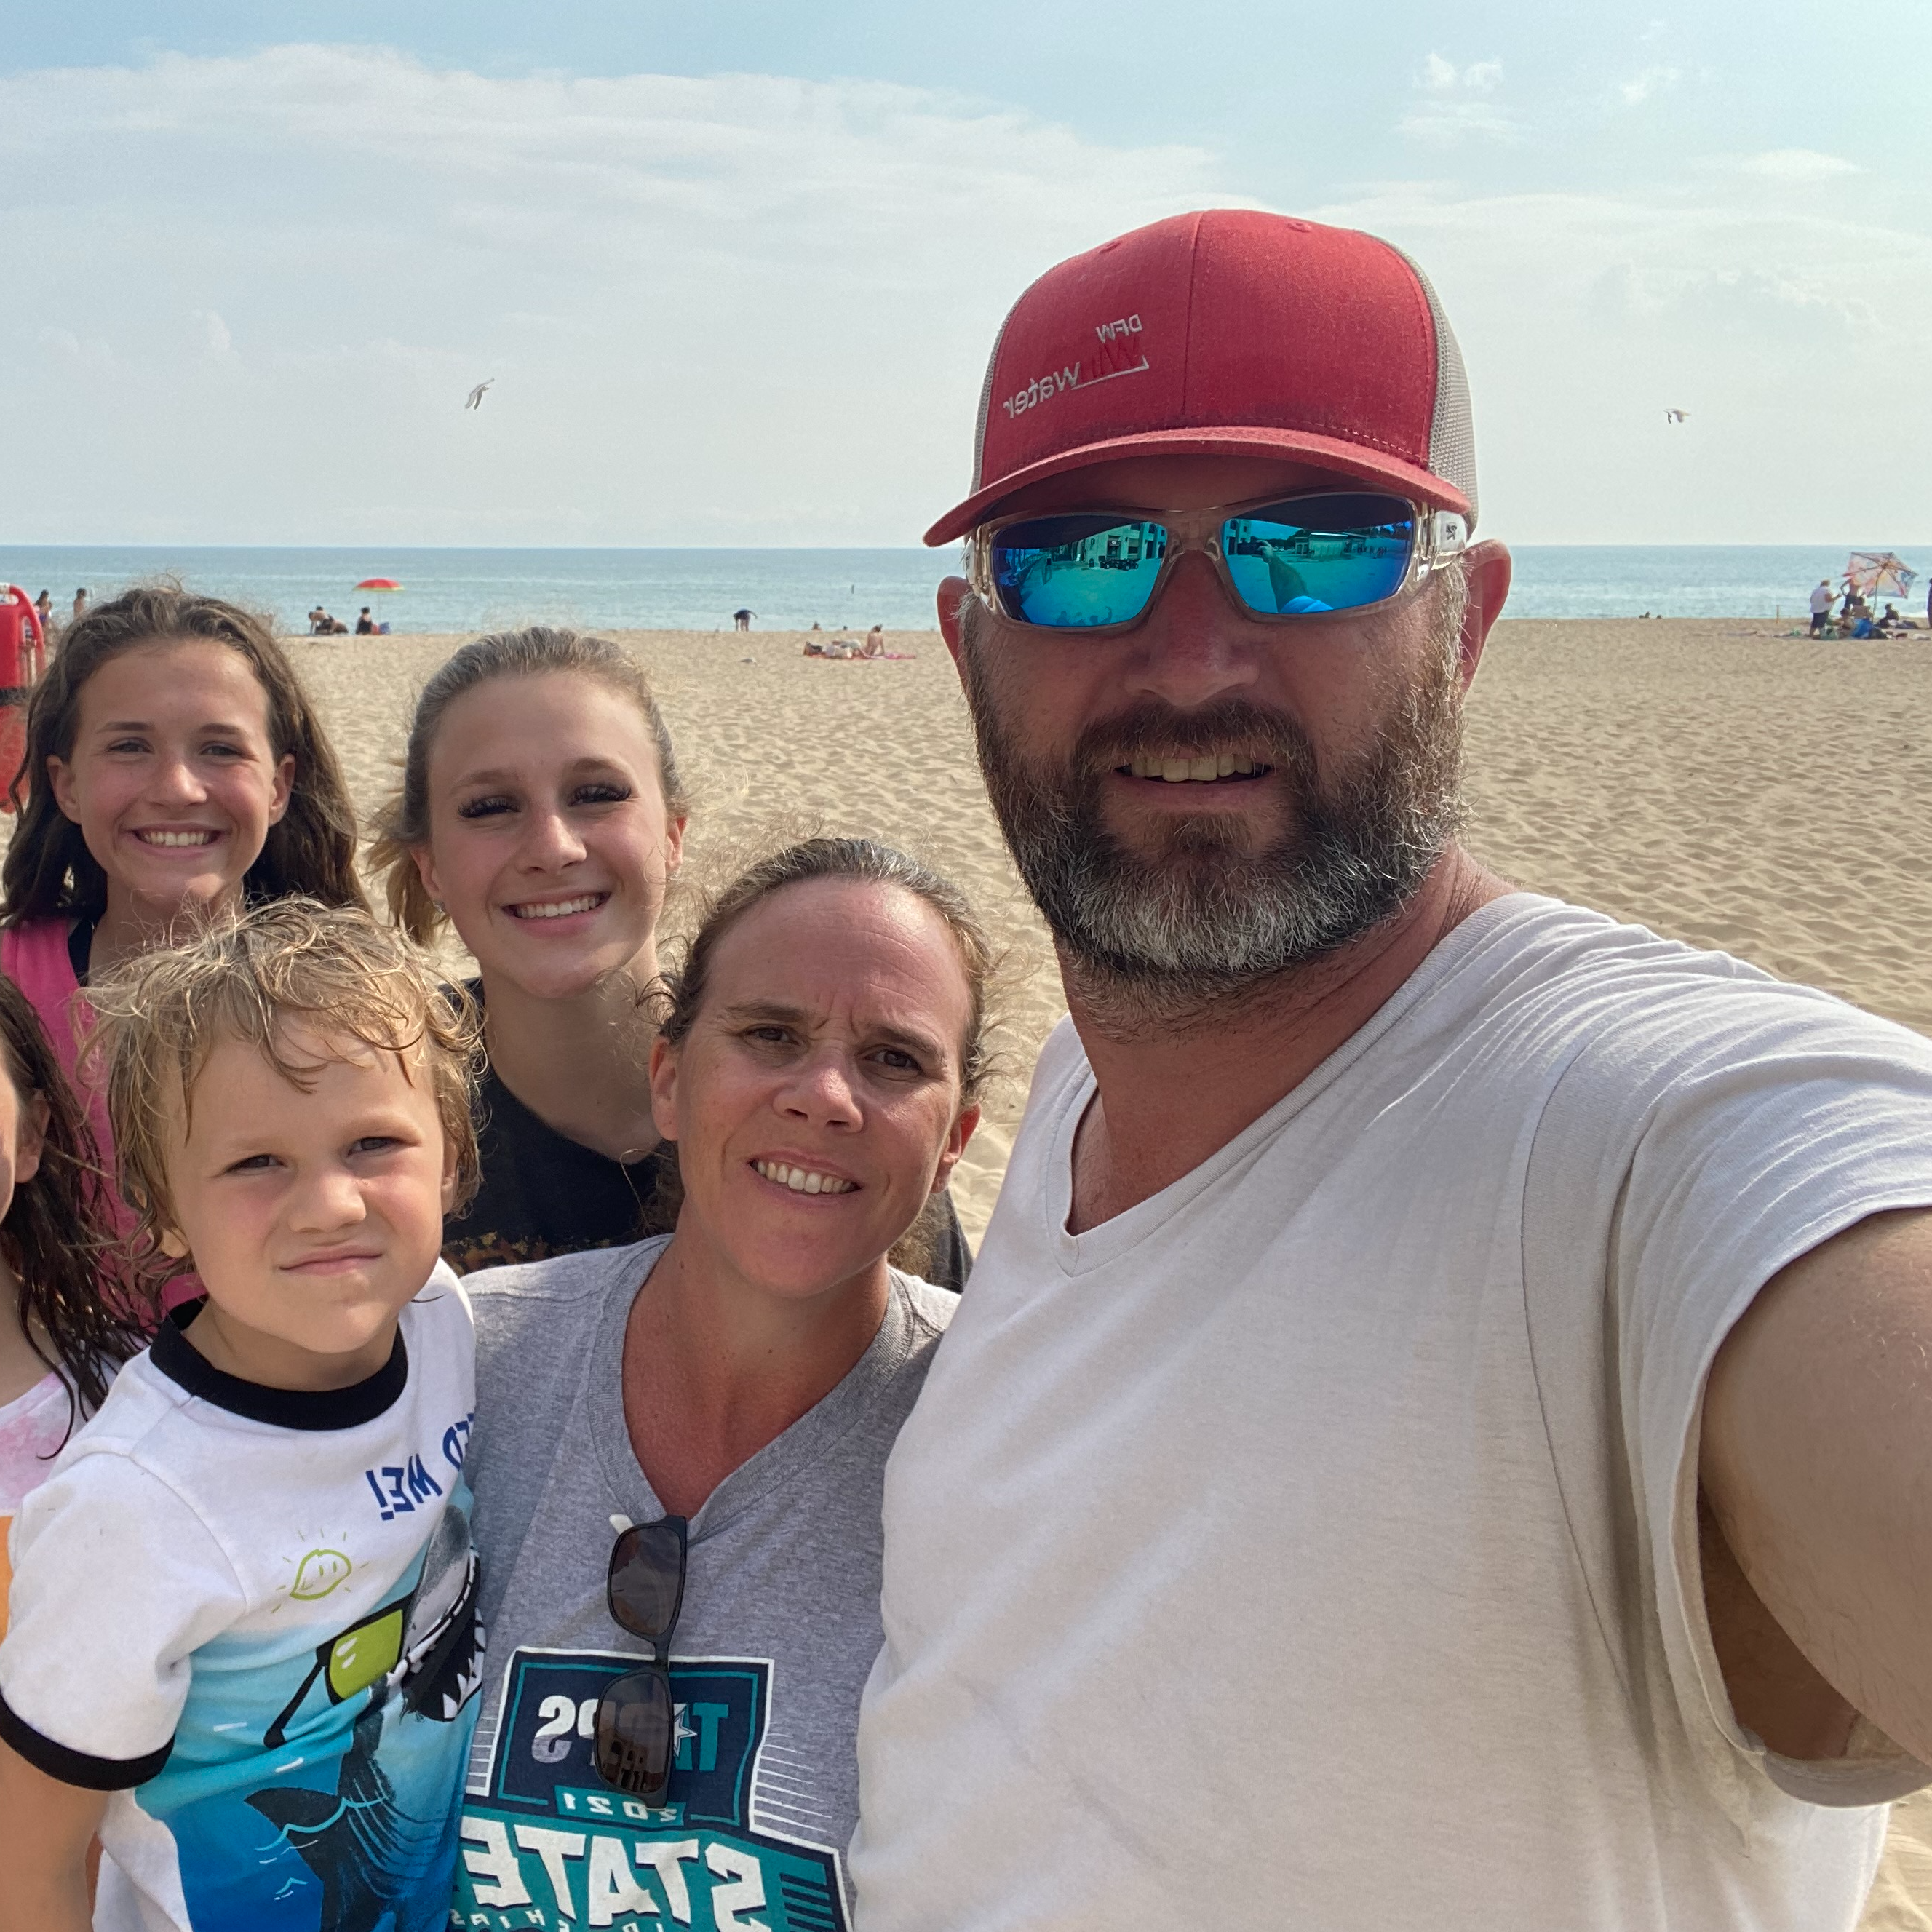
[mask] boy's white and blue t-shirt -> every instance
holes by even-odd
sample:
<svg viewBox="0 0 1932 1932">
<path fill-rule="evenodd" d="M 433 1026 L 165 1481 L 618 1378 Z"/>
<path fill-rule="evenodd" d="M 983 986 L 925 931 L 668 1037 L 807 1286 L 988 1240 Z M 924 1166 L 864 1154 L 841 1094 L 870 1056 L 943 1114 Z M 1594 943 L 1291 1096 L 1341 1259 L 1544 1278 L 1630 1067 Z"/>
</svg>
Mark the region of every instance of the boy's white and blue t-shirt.
<svg viewBox="0 0 1932 1932">
<path fill-rule="evenodd" d="M 45 1772 L 68 1784 L 108 1792 L 96 1932 L 348 1932 L 350 1928 L 439 1928 L 447 1923 L 462 1775 L 475 1720 L 480 1646 L 464 1462 L 473 1417 L 473 1332 L 466 1297 L 440 1262 L 403 1318 L 388 1363 L 361 1384 L 325 1394 L 270 1390 L 223 1373 L 196 1352 L 182 1330 L 200 1304 L 175 1310 L 22 1507 L 12 1529 L 12 1621 L 0 1652 L 0 1736 Z"/>
</svg>

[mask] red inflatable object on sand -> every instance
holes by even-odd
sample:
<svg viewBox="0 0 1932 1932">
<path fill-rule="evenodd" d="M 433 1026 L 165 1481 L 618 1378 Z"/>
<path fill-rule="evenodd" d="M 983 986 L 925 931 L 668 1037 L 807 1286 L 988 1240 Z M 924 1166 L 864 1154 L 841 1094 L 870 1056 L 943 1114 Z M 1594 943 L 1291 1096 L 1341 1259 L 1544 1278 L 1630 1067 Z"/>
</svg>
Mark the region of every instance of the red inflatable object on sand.
<svg viewBox="0 0 1932 1932">
<path fill-rule="evenodd" d="M 12 794 L 13 782 L 20 770 L 26 755 L 26 714 L 32 686 L 45 669 L 46 642 L 40 616 L 27 592 L 18 586 L 8 585 L 0 605 L 0 788 L 4 788 L 0 809 L 10 813 L 16 808 Z"/>
</svg>

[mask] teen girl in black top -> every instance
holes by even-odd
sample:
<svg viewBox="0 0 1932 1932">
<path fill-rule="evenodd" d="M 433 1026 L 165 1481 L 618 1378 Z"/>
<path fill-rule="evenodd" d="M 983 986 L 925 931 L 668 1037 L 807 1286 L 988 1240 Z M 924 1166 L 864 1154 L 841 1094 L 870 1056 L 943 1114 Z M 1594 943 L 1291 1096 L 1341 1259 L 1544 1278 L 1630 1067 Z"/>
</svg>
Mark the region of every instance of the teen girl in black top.
<svg viewBox="0 0 1932 1932">
<path fill-rule="evenodd" d="M 489 1058 L 480 1142 L 483 1182 L 471 1207 L 446 1227 L 446 1254 L 458 1270 L 628 1242 L 670 1228 L 675 1190 L 664 1188 L 646 1074 L 652 1028 L 643 996 L 658 976 L 656 932 L 667 888 L 680 860 L 688 806 L 670 736 L 641 671 L 608 641 L 536 626 L 477 639 L 456 652 L 424 686 L 410 734 L 402 788 L 388 807 L 374 861 L 386 874 L 392 914 L 420 941 L 431 942 L 446 920 L 478 963 Z M 944 1194 L 893 1256 L 907 1270 L 953 1288 L 962 1285 L 970 1257 Z"/>
</svg>

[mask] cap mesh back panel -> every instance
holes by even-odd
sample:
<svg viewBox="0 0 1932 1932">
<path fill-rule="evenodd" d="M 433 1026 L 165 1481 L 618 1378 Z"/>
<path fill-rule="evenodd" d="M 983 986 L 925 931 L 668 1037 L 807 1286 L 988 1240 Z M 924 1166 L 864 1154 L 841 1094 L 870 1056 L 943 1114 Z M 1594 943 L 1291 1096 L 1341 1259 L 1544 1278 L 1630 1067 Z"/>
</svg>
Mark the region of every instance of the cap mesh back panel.
<svg viewBox="0 0 1932 1932">
<path fill-rule="evenodd" d="M 1415 274 L 1430 309 L 1437 345 L 1437 386 L 1431 429 L 1430 467 L 1432 472 L 1462 492 L 1470 505 L 1469 525 L 1473 531 L 1479 511 L 1471 400 L 1466 374 L 1456 339 L 1427 274 L 1405 253 L 1402 257 Z"/>
<path fill-rule="evenodd" d="M 1024 292 L 1008 311 L 1001 324 L 988 359 L 976 424 L 971 493 L 976 494 L 983 484 L 984 446 L 1000 350 L 1007 326 L 1029 290 Z"/>
</svg>

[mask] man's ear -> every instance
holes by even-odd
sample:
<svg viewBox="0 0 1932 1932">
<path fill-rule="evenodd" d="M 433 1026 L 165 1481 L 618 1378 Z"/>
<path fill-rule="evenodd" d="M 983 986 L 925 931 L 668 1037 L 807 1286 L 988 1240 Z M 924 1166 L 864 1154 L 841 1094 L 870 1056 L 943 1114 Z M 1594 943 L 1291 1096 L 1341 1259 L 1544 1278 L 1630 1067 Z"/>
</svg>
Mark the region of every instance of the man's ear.
<svg viewBox="0 0 1932 1932">
<path fill-rule="evenodd" d="M 966 601 L 974 594 L 967 579 L 952 574 L 944 579 L 937 592 L 937 609 L 940 632 L 956 667 L 959 667 L 963 644 L 963 610 Z"/>
<path fill-rule="evenodd" d="M 1462 563 L 1467 593 L 1460 644 L 1462 682 L 1466 691 L 1474 678 L 1490 632 L 1504 608 L 1512 580 L 1513 564 L 1508 548 L 1498 540 L 1484 540 L 1464 554 Z"/>
</svg>

